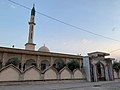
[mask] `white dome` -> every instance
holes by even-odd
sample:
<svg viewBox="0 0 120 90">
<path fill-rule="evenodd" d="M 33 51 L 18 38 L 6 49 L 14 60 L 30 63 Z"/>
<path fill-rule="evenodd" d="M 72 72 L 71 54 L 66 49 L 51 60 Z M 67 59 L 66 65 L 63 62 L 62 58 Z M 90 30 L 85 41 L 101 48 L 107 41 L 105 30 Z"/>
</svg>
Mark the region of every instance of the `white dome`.
<svg viewBox="0 0 120 90">
<path fill-rule="evenodd" d="M 45 45 L 41 47 L 37 50 L 39 51 L 46 52 L 50 52 L 50 51 Z"/>
</svg>

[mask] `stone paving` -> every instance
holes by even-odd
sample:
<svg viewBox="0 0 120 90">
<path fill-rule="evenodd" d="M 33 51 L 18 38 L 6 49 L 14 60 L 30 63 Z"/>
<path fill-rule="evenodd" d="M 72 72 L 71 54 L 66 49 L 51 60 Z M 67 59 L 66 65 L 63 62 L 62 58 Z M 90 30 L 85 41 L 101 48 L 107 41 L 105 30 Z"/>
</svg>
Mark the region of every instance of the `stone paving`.
<svg viewBox="0 0 120 90">
<path fill-rule="evenodd" d="M 4 86 L 0 86 L 0 90 L 120 90 L 120 81 L 108 81 L 110 82 L 106 81 L 104 82 L 74 82 L 60 83 L 55 83 L 57 84 L 53 83 L 55 84 L 49 83 L 51 84 L 43 84 L 37 85 L 39 84 L 35 85 L 33 84 L 27 85 L 14 85 L 10 86 L 12 85 Z"/>
</svg>

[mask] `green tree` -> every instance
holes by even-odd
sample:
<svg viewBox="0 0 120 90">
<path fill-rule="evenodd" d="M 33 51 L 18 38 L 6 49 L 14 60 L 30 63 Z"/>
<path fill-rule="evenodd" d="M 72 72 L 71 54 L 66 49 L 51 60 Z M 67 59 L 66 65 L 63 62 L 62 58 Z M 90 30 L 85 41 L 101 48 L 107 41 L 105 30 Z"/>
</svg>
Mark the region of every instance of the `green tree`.
<svg viewBox="0 0 120 90">
<path fill-rule="evenodd" d="M 118 76 L 119 76 L 120 66 L 120 62 L 115 62 L 117 61 L 113 62 L 113 66 L 112 64 L 114 70 L 116 71 Z"/>
<path fill-rule="evenodd" d="M 68 68 L 72 71 L 76 69 L 79 69 L 80 67 L 80 65 L 77 61 L 73 60 L 67 63 Z"/>
<path fill-rule="evenodd" d="M 6 66 L 10 64 L 12 64 L 16 66 L 18 66 L 20 63 L 22 61 L 17 58 L 12 58 L 10 59 L 6 62 Z"/>
<path fill-rule="evenodd" d="M 53 67 L 57 69 L 58 72 L 63 68 L 66 66 L 65 62 L 61 60 L 61 61 L 56 62 L 58 63 L 53 64 Z"/>
</svg>

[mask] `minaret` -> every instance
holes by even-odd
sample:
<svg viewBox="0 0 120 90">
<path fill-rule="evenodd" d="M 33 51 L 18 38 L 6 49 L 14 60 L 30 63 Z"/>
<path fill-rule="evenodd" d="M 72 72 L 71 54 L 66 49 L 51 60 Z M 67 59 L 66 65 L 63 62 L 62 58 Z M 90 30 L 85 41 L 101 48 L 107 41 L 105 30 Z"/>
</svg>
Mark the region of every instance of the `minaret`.
<svg viewBox="0 0 120 90">
<path fill-rule="evenodd" d="M 37 45 L 33 43 L 34 29 L 34 25 L 35 25 L 34 21 L 35 15 L 35 8 L 33 4 L 33 7 L 31 11 L 31 15 L 29 25 L 29 30 L 28 43 L 25 44 L 25 49 L 28 50 L 35 50 L 35 45 Z"/>
</svg>

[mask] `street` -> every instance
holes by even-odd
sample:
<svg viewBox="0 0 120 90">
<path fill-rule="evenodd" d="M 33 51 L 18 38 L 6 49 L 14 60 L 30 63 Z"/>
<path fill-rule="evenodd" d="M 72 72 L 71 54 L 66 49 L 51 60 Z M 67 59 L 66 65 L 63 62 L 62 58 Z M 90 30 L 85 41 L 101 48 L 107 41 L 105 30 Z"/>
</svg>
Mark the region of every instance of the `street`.
<svg viewBox="0 0 120 90">
<path fill-rule="evenodd" d="M 51 84 L 42 84 L 38 85 L 40 84 L 34 85 L 36 84 L 24 85 L 15 85 L 15 86 L 13 85 L 9 86 L 11 85 L 5 86 L 0 86 L 0 90 L 120 90 L 120 81 L 108 81 L 110 82 L 106 81 L 104 82 L 75 82 L 61 83 L 55 83 L 57 84 L 53 83 L 55 84 L 49 83 Z"/>
</svg>

